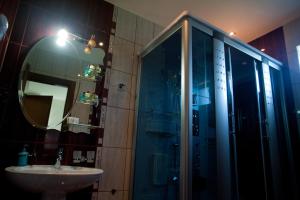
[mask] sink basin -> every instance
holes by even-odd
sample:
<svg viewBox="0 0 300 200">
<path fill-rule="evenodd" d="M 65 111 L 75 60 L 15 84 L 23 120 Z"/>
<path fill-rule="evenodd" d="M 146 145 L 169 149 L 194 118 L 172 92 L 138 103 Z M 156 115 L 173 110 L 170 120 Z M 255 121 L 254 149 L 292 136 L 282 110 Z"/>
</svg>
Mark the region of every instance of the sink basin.
<svg viewBox="0 0 300 200">
<path fill-rule="evenodd" d="M 25 190 L 33 192 L 39 192 L 43 193 L 43 200 L 64 200 L 66 193 L 78 190 L 86 187 L 90 185 L 99 180 L 100 176 L 104 171 L 101 169 L 83 167 L 67 166 L 61 166 L 60 168 L 56 168 L 52 165 L 30 165 L 21 167 L 19 166 L 13 166 L 5 168 L 8 178 L 16 185 Z"/>
</svg>

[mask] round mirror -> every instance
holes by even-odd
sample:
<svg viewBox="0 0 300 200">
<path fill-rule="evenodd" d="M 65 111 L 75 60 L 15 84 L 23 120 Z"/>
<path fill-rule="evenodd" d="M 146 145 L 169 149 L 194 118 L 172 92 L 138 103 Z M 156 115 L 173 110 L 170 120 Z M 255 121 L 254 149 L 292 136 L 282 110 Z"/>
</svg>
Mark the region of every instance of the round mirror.
<svg viewBox="0 0 300 200">
<path fill-rule="evenodd" d="M 22 65 L 19 83 L 19 100 L 23 113 L 26 118 L 33 126 L 44 129 L 55 129 L 62 132 L 62 124 L 69 115 L 71 110 L 78 101 L 82 100 L 81 96 L 87 92 L 92 94 L 95 90 L 95 83 L 96 77 L 87 72 L 87 69 L 94 68 L 103 64 L 104 51 L 99 48 L 95 48 L 88 54 L 84 51 L 85 47 L 85 43 L 74 39 L 64 40 L 55 36 L 50 36 L 42 39 L 33 46 L 26 57 Z M 80 103 L 87 103 L 85 100 Z"/>
<path fill-rule="evenodd" d="M 8 26 L 8 21 L 6 16 L 4 14 L 0 14 L 0 40 L 2 40 L 2 39 L 5 35 L 7 31 L 9 24 Z"/>
</svg>

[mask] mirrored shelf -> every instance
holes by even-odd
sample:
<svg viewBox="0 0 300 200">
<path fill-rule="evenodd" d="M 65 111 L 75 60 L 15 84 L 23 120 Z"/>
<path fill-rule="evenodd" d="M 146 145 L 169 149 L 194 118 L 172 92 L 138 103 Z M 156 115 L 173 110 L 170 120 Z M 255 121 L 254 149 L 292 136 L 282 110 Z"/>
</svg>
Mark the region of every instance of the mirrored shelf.
<svg viewBox="0 0 300 200">
<path fill-rule="evenodd" d="M 79 123 L 79 124 L 68 123 L 69 126 L 78 126 L 87 128 L 92 129 L 97 129 L 102 127 L 98 126 L 97 126 L 89 124 L 83 124 Z"/>
<path fill-rule="evenodd" d="M 93 82 L 101 81 L 103 77 L 101 76 L 95 78 L 85 77 L 79 74 L 78 77 L 79 81 L 80 80 L 86 81 Z"/>
<path fill-rule="evenodd" d="M 88 105 L 92 106 L 96 106 L 97 108 L 97 105 L 100 103 L 98 102 L 91 101 L 89 102 L 85 101 L 85 102 L 80 101 L 76 101 L 76 103 Z"/>
</svg>

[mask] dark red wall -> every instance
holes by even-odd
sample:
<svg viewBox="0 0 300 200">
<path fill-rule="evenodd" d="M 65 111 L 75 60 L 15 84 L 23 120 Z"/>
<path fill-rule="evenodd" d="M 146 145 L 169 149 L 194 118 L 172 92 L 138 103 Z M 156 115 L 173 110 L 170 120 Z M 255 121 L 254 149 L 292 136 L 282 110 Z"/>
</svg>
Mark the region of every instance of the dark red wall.
<svg viewBox="0 0 300 200">
<path fill-rule="evenodd" d="M 278 28 L 252 41 L 249 44 L 255 47 L 260 50 L 264 48 L 267 51 L 263 52 L 274 58 L 275 58 L 284 63 L 285 66 L 287 66 L 287 54 L 285 44 L 283 28 L 281 27 Z"/>
<path fill-rule="evenodd" d="M 19 105 L 17 93 L 17 89 L 18 77 L 22 63 L 27 53 L 34 44 L 42 38 L 57 31 L 61 27 L 65 27 L 68 31 L 87 39 L 94 33 L 96 37 L 96 41 L 104 41 L 104 48 L 107 53 L 110 33 L 112 27 L 113 5 L 100 0 L 0 0 L 0 11 L 6 14 L 9 20 L 10 28 L 5 38 L 0 44 L 0 149 L 0 190 L 2 198 L 10 194 L 10 199 L 19 199 L 20 195 L 24 195 L 21 191 L 15 192 L 16 188 L 9 184 L 4 175 L 4 168 L 11 165 L 15 165 L 17 160 L 17 154 L 21 149 L 24 144 L 29 144 L 29 153 L 36 153 L 36 157 L 30 159 L 30 163 L 47 164 L 54 164 L 57 150 L 45 150 L 44 146 L 47 141 L 45 138 L 45 131 L 34 128 L 24 118 Z M 64 159 L 64 164 L 71 164 L 73 150 L 96 150 L 97 144 L 97 139 L 101 134 L 101 130 L 90 135 L 69 133 L 65 134 L 59 134 L 58 140 L 54 143 L 57 147 L 61 146 L 65 148 Z M 69 199 L 77 199 L 84 198 L 77 194 L 69 197 Z M 32 199 L 39 198 L 33 194 Z M 101 95 L 104 91 L 98 91 Z M 100 86 L 97 90 L 101 90 Z"/>
<path fill-rule="evenodd" d="M 300 151 L 300 144 L 298 135 L 297 116 L 295 110 L 295 103 L 294 103 L 292 87 L 290 77 L 290 73 L 288 64 L 287 53 L 285 43 L 285 39 L 284 34 L 283 27 L 279 27 L 271 32 L 256 39 L 250 42 L 249 44 L 259 49 L 265 48 L 266 49 L 265 53 L 277 59 L 282 62 L 284 66 L 282 70 L 284 86 L 285 90 L 285 96 L 289 125 L 291 141 L 294 154 L 295 165 L 296 173 L 297 171 L 298 180 L 300 180 Z M 300 187 L 300 182 L 299 185 Z"/>
</svg>

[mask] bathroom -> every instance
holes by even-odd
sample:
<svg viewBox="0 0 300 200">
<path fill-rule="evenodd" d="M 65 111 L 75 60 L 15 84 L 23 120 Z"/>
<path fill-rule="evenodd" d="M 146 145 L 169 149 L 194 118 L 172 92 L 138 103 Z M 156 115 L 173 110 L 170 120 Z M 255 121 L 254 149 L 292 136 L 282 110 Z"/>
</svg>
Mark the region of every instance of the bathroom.
<svg viewBox="0 0 300 200">
<path fill-rule="evenodd" d="M 156 199 L 156 191 L 149 191 L 154 195 L 135 196 L 139 191 L 132 183 L 143 184 L 143 176 L 133 176 L 140 169 L 147 169 L 147 162 L 140 162 L 141 166 L 135 167 L 134 157 L 139 160 L 148 152 L 150 156 L 154 154 L 153 159 L 164 166 L 168 164 L 161 161 L 168 158 L 161 152 L 166 150 L 172 163 L 172 182 L 167 184 L 163 183 L 167 177 L 148 177 L 156 183 L 156 188 L 163 194 L 160 199 L 179 199 L 179 189 L 180 145 L 182 136 L 172 134 L 179 133 L 181 128 L 180 117 L 180 81 L 169 76 L 173 73 L 179 77 L 181 71 L 166 71 L 155 77 L 147 76 L 144 80 L 152 79 L 158 84 L 154 87 L 161 87 L 160 82 L 167 83 L 172 94 L 161 92 L 159 98 L 145 105 L 139 102 L 143 96 L 138 90 L 139 62 L 138 55 L 150 41 L 160 34 L 166 27 L 131 12 L 117 4 L 113 4 L 108 1 L 84 0 L 73 1 L 4 0 L 0 2 L 0 11 L 6 15 L 9 25 L 5 37 L 1 40 L 0 53 L 0 151 L 0 173 L 1 195 L 10 199 L 18 199 L 22 197 L 33 199 L 40 199 L 42 195 L 22 190 L 6 179 L 4 168 L 17 164 L 19 154 L 25 146 L 29 154 L 28 163 L 38 165 L 55 165 L 59 149 L 63 149 L 61 164 L 103 169 L 100 179 L 89 187 L 67 194 L 67 199 L 125 200 L 130 199 Z M 91 110 L 83 110 L 87 107 L 81 106 L 71 110 L 71 116 L 80 116 L 79 121 L 92 126 L 91 128 L 81 130 L 69 129 L 63 132 L 41 129 L 29 122 L 24 114 L 19 102 L 18 92 L 20 75 L 24 61 L 34 47 L 46 37 L 55 36 L 60 29 L 66 29 L 69 33 L 88 41 L 94 36 L 104 62 L 100 64 L 101 70 L 101 79 L 92 87 L 102 101 Z M 212 175 L 216 169 L 214 165 L 215 155 L 214 124 L 215 116 L 211 114 L 214 110 L 210 83 L 213 79 L 209 66 L 213 64 L 209 54 L 207 58 L 207 63 L 198 63 L 199 66 L 207 66 L 194 73 L 199 73 L 199 80 L 195 80 L 194 84 L 206 83 L 205 88 L 199 87 L 196 92 L 207 97 L 194 100 L 202 102 L 195 114 L 200 116 L 200 130 L 206 130 L 212 138 L 207 141 L 211 148 L 203 156 L 213 162 L 200 169 L 211 170 Z M 268 54 L 285 64 L 291 61 L 290 55 L 284 57 L 282 51 L 291 52 L 280 39 L 283 33 L 281 29 L 273 31 L 249 43 L 260 50 L 269 44 Z M 161 127 L 166 131 L 158 132 L 153 131 L 145 138 L 135 137 L 136 121 L 140 123 L 135 114 L 141 109 L 137 106 L 155 107 L 156 101 L 163 102 L 163 96 L 169 100 L 159 108 L 168 112 L 161 116 L 153 111 L 146 113 L 145 120 L 154 119 L 146 122 L 145 128 Z M 297 119 L 292 113 L 296 106 L 293 98 L 287 98 L 286 101 L 291 137 L 297 139 Z M 297 88 L 296 80 L 289 83 L 288 73 L 294 73 L 287 71 L 285 75 L 285 92 L 291 95 Z M 253 90 L 255 84 L 251 78 L 252 83 L 244 88 L 234 88 L 235 92 L 243 97 L 243 90 Z M 246 77 L 250 72 L 241 71 L 235 72 L 240 67 L 233 64 L 240 60 L 232 60 L 233 72 L 233 78 L 244 72 Z M 216 199 L 215 195 L 208 192 L 204 194 L 195 193 L 195 198 Z M 180 60 L 178 52 L 168 60 L 172 66 L 176 66 Z M 195 180 L 195 190 L 206 186 L 205 180 Z M 157 154 L 146 150 L 153 144 L 157 144 Z M 239 106 L 243 106 L 254 99 L 241 99 Z M 232 57 L 244 57 L 237 51 L 231 50 Z M 245 68 L 251 63 L 251 59 L 245 55 Z M 137 146 L 139 138 L 147 142 L 141 147 Z M 297 140 L 292 143 L 293 151 L 297 152 Z M 285 27 L 285 34 L 292 29 L 288 23 Z M 248 165 L 241 169 L 246 171 L 255 166 Z M 180 35 L 174 35 L 174 41 L 180 40 Z M 199 51 L 199 57 L 206 52 Z M 192 173 L 199 173 L 195 167 Z M 157 170 L 158 174 L 167 172 Z M 212 51 L 209 46 L 206 53 Z M 202 148 L 195 144 L 193 148 Z M 199 143 L 204 143 L 199 136 Z M 230 53 L 226 49 L 226 57 Z M 173 46 L 179 43 L 171 42 Z M 203 117 L 200 113 L 206 113 Z M 296 34 L 291 31 L 290 35 Z M 77 157 L 80 152 L 81 158 Z M 212 179 L 211 185 L 215 184 Z"/>
</svg>

